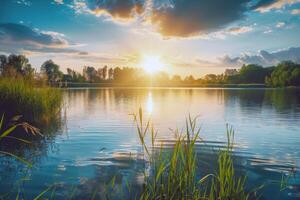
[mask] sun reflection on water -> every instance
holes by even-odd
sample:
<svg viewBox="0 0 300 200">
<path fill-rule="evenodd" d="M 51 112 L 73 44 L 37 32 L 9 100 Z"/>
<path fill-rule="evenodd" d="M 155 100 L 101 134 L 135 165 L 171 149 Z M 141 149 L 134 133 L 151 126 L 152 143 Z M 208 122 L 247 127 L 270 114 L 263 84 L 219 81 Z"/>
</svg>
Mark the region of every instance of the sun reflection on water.
<svg viewBox="0 0 300 200">
<path fill-rule="evenodd" d="M 149 92 L 148 95 L 147 99 L 147 103 L 146 108 L 147 106 L 147 112 L 148 114 L 152 114 L 153 110 L 153 103 L 152 92 Z"/>
</svg>

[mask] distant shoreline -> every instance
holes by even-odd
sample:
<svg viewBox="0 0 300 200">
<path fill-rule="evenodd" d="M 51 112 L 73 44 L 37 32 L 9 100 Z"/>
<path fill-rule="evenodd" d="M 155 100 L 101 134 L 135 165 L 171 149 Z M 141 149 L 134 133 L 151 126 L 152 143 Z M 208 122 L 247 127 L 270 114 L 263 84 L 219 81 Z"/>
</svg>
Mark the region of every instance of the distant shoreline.
<svg viewBox="0 0 300 200">
<path fill-rule="evenodd" d="M 126 87 L 137 87 L 135 88 L 144 87 L 151 87 L 160 88 L 170 87 L 191 88 L 269 88 L 264 84 L 200 84 L 202 85 L 196 84 L 147 84 L 133 83 L 135 84 L 129 83 L 79 83 L 59 83 L 53 86 L 55 87 L 68 88 L 79 88 L 88 87 L 92 88 L 111 87 L 115 88 Z"/>
<path fill-rule="evenodd" d="M 242 88 L 255 89 L 300 89 L 300 87 L 294 86 L 276 88 L 274 87 L 269 87 L 264 84 L 207 84 L 203 85 L 187 84 L 181 84 L 177 85 L 175 84 L 157 85 L 153 84 L 153 85 L 128 84 L 124 84 L 118 83 L 120 84 L 104 83 L 75 83 L 77 84 L 72 83 L 68 83 L 66 87 L 66 85 L 62 85 L 60 86 L 56 85 L 56 87 L 64 88 L 68 89 L 69 88 L 229 88 L 227 89 L 233 88 L 240 89 L 238 88 L 244 89 Z"/>
</svg>

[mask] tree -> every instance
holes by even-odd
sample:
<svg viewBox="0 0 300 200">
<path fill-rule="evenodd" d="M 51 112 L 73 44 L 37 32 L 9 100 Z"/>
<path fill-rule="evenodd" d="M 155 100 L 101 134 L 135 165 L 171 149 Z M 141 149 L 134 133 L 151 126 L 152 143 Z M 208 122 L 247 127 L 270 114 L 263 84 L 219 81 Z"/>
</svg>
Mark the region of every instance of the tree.
<svg viewBox="0 0 300 200">
<path fill-rule="evenodd" d="M 12 54 L 7 57 L 6 55 L 0 55 L 0 71 L 2 76 L 13 77 L 24 77 L 32 79 L 34 70 L 31 66 L 28 59 L 23 55 L 16 55 Z"/>
<path fill-rule="evenodd" d="M 134 68 L 125 67 L 123 68 L 116 67 L 113 72 L 114 80 L 118 82 L 133 82 L 139 80 L 139 77 L 140 79 L 142 73 L 140 69 Z"/>
<path fill-rule="evenodd" d="M 178 82 L 177 83 L 182 81 L 181 76 L 179 75 L 174 75 L 171 80 L 174 82 Z"/>
<path fill-rule="evenodd" d="M 186 77 L 184 81 L 186 83 L 191 84 L 195 82 L 195 78 L 191 75 L 190 75 Z"/>
<path fill-rule="evenodd" d="M 50 82 L 56 82 L 61 80 L 63 76 L 63 73 L 58 69 L 60 68 L 59 65 L 55 64 L 52 60 L 48 60 L 44 62 L 41 67 L 41 72 L 45 74 Z"/>
<path fill-rule="evenodd" d="M 268 86 L 276 87 L 295 86 L 299 86 L 300 84 L 300 65 L 298 64 L 296 64 L 290 61 L 284 61 L 277 65 L 275 69 L 270 76 L 267 77 L 265 81 Z"/>
<path fill-rule="evenodd" d="M 213 74 L 207 74 L 207 76 L 206 74 L 204 78 L 207 83 L 216 83 L 217 79 L 217 75 Z"/>
<path fill-rule="evenodd" d="M 86 79 L 86 80 L 91 82 L 95 82 L 99 79 L 98 76 L 97 70 L 94 67 L 90 66 L 86 66 L 85 68 L 84 66 L 83 75 Z"/>
</svg>

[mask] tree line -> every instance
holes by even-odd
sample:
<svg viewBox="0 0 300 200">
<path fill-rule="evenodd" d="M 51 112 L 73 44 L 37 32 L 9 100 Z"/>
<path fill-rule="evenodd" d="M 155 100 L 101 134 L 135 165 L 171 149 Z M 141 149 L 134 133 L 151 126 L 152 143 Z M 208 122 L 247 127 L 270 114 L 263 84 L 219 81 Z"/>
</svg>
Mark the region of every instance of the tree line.
<svg viewBox="0 0 300 200">
<path fill-rule="evenodd" d="M 264 84 L 270 87 L 300 86 L 300 65 L 290 61 L 285 61 L 280 63 L 275 66 L 268 67 L 264 67 L 254 64 L 243 65 L 235 74 L 228 74 L 224 73 L 220 74 L 208 74 L 201 78 L 196 79 L 192 74 L 183 78 L 179 75 L 168 76 L 170 75 L 162 71 L 152 75 L 147 74 L 143 69 L 139 68 L 122 67 L 110 68 L 106 66 L 97 69 L 91 66 L 84 67 L 82 73 L 80 73 L 67 67 L 67 73 L 62 72 L 59 65 L 50 60 L 45 61 L 41 66 L 39 73 L 34 69 L 24 55 L 15 55 L 13 54 L 8 56 L 4 55 L 0 55 L 0 75 L 3 77 L 11 77 L 16 78 L 21 77 L 25 79 L 48 83 L 48 84 L 60 82 L 89 83 L 99 83 L 103 82 L 124 84 L 133 83 L 154 83 L 157 85 L 196 85 L 219 84 Z"/>
</svg>

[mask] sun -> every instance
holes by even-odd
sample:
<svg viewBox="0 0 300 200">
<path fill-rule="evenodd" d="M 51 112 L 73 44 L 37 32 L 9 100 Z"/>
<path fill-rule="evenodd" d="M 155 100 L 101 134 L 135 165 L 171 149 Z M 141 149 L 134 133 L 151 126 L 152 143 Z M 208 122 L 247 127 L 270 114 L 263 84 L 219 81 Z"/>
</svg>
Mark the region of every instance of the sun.
<svg viewBox="0 0 300 200">
<path fill-rule="evenodd" d="M 161 60 L 160 56 L 154 55 L 144 55 L 142 59 L 141 65 L 146 72 L 152 74 L 159 71 L 164 69 L 165 65 Z"/>
</svg>

